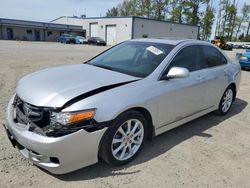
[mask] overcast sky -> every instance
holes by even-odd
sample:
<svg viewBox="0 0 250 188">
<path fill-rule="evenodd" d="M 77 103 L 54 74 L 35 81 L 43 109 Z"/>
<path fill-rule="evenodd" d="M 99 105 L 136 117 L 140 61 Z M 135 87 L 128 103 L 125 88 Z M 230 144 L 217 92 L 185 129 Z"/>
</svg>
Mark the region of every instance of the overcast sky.
<svg viewBox="0 0 250 188">
<path fill-rule="evenodd" d="M 58 17 L 63 16 L 72 16 L 73 14 L 78 16 L 82 14 L 87 14 L 88 17 L 101 16 L 105 16 L 106 11 L 111 7 L 115 6 L 123 0 L 0 0 L 0 17 L 2 18 L 21 19 L 37 21 L 41 21 L 48 22 Z"/>
<path fill-rule="evenodd" d="M 78 16 L 85 13 L 88 17 L 100 16 L 104 16 L 108 9 L 115 6 L 124 0 L 0 0 L 0 17 L 4 18 L 21 19 L 47 22 L 61 16 L 72 16 L 73 14 Z M 242 7 L 243 3 L 250 0 L 239 0 L 239 7 Z M 218 8 L 216 5 L 220 0 L 214 0 L 214 7 Z"/>
<path fill-rule="evenodd" d="M 25 20 L 37 21 L 48 22 L 52 20 L 61 16 L 68 16 L 85 14 L 89 17 L 95 17 L 104 16 L 108 9 L 115 6 L 124 0 L 0 0 L 0 18 L 22 19 Z M 238 4 L 239 12 L 244 2 L 250 2 L 250 0 L 238 0 Z M 219 0 L 214 0 L 214 7 L 218 9 L 218 4 Z M 214 33 L 215 23 L 214 24 L 212 38 Z"/>
</svg>

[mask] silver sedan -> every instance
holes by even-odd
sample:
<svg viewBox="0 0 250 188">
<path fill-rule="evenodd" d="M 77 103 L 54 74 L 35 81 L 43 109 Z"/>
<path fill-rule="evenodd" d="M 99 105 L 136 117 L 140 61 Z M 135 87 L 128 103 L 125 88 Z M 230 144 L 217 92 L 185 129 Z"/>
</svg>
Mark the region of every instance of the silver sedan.
<svg viewBox="0 0 250 188">
<path fill-rule="evenodd" d="M 53 173 L 58 174 L 66 173 L 98 162 L 99 157 L 111 165 L 125 165 L 137 156 L 146 140 L 158 135 L 208 113 L 215 112 L 220 115 L 224 115 L 228 113 L 238 91 L 241 74 L 239 64 L 232 61 L 218 48 L 209 43 L 196 40 L 141 39 L 124 42 L 106 51 L 83 64 L 62 66 L 47 69 L 27 75 L 19 81 L 16 91 L 7 108 L 5 127 L 7 135 L 14 146 L 27 158 L 35 164 Z"/>
</svg>

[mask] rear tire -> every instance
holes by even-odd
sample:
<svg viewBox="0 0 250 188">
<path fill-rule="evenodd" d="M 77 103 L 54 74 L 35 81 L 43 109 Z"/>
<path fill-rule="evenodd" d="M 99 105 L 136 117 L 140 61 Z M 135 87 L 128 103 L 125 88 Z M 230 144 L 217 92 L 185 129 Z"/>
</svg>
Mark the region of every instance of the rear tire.
<svg viewBox="0 0 250 188">
<path fill-rule="evenodd" d="M 133 160 L 137 156 L 141 150 L 147 136 L 147 124 L 146 120 L 142 114 L 134 110 L 129 111 L 125 112 L 117 117 L 112 123 L 103 138 L 102 141 L 99 153 L 100 157 L 109 164 L 113 166 L 118 166 L 126 164 Z"/>
<path fill-rule="evenodd" d="M 223 94 L 223 95 L 220 101 L 219 108 L 214 112 L 218 115 L 223 116 L 227 114 L 230 110 L 235 96 L 235 91 L 233 87 L 231 86 L 229 86 L 225 91 Z"/>
</svg>

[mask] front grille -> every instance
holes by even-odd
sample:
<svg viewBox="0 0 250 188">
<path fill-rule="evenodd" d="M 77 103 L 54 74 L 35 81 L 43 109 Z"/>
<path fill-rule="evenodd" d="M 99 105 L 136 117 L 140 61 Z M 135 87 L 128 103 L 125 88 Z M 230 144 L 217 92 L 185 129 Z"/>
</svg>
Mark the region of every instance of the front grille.
<svg viewBox="0 0 250 188">
<path fill-rule="evenodd" d="M 33 123 L 39 127 L 42 128 L 49 125 L 50 123 L 50 116 L 49 111 L 43 108 L 34 106 L 23 101 L 17 96 L 16 97 L 13 105 L 16 110 L 16 117 L 15 121 L 24 124 Z"/>
<path fill-rule="evenodd" d="M 22 103 L 22 109 L 24 113 L 31 121 L 36 122 L 41 121 L 43 118 L 44 113 L 42 109 L 31 105 L 27 103 Z"/>
<path fill-rule="evenodd" d="M 13 105 L 16 112 L 15 114 L 14 121 L 17 123 L 26 124 L 24 125 L 29 125 L 29 131 L 31 131 L 44 136 L 53 137 L 58 137 L 73 133 L 81 129 L 85 129 L 86 131 L 91 132 L 101 129 L 107 126 L 107 122 L 99 123 L 98 123 L 93 119 L 89 120 L 69 125 L 71 126 L 65 125 L 65 126 L 58 123 L 56 123 L 50 122 L 50 113 L 56 109 L 42 107 L 38 107 L 25 102 L 17 96 L 16 95 Z"/>
</svg>

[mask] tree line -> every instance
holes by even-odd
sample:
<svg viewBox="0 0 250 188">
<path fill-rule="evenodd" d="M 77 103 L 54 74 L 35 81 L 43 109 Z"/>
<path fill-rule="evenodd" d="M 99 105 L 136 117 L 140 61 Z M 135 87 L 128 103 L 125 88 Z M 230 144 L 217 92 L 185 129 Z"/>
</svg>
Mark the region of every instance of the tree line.
<svg viewBox="0 0 250 188">
<path fill-rule="evenodd" d="M 215 36 L 220 36 L 224 37 L 227 41 L 242 41 L 246 40 L 250 41 L 250 35 L 249 31 L 250 27 L 250 4 L 244 3 L 243 7 L 238 11 L 238 1 L 234 0 L 221 0 L 217 4 L 212 0 L 124 0 L 123 2 L 112 8 L 107 11 L 106 15 L 107 17 L 126 16 L 139 16 L 149 18 L 174 22 L 179 23 L 185 23 L 200 26 L 200 38 L 204 40 L 208 40 L 212 33 L 213 26 L 215 23 Z"/>
</svg>

